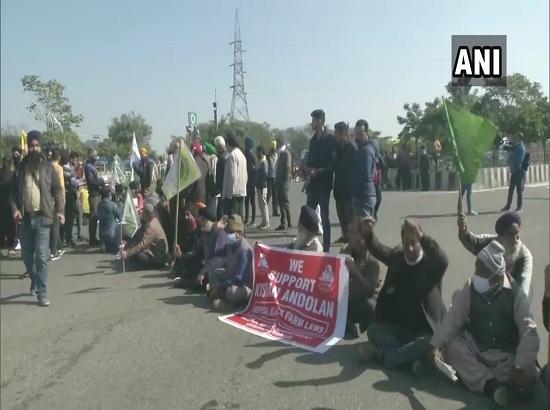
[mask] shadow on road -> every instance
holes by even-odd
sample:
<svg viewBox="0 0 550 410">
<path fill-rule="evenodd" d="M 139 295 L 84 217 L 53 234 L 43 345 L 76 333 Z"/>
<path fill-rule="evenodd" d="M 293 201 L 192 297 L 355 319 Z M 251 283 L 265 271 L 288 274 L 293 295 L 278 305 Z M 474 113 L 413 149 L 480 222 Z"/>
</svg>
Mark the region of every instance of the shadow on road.
<svg viewBox="0 0 550 410">
<path fill-rule="evenodd" d="M 97 293 L 105 290 L 109 288 L 106 287 L 91 287 L 93 288 L 89 288 L 73 292 L 67 294 L 69 295 L 82 294 Z"/>
<path fill-rule="evenodd" d="M 95 271 L 86 272 L 80 273 L 76 273 L 65 275 L 67 277 L 79 277 L 96 274 L 103 273 L 104 273 L 104 270 L 97 270 Z"/>
<path fill-rule="evenodd" d="M 22 279 L 19 274 L 0 274 L 0 280 L 9 280 L 18 279 Z"/>
<path fill-rule="evenodd" d="M 164 298 L 157 299 L 169 305 L 192 305 L 197 308 L 206 309 L 204 310 L 210 311 L 211 306 L 211 302 L 204 294 L 200 293 L 195 293 L 187 292 L 182 295 L 172 296 Z"/>
<path fill-rule="evenodd" d="M 162 288 L 167 288 L 172 286 L 172 281 L 167 281 L 169 282 L 156 283 L 144 284 L 139 286 L 138 288 L 141 289 Z"/>
<path fill-rule="evenodd" d="M 11 295 L 0 299 L 0 304 L 7 304 L 5 302 L 22 297 L 27 296 L 29 296 L 29 293 L 21 293 L 17 294 Z"/>
</svg>

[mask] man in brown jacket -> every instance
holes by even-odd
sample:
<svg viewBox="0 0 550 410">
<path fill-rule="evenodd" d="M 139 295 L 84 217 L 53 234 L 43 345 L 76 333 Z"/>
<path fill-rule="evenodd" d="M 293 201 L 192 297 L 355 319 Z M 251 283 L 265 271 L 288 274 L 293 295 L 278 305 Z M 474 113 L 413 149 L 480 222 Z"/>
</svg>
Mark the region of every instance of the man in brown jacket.
<svg viewBox="0 0 550 410">
<path fill-rule="evenodd" d="M 158 268 L 162 267 L 167 261 L 168 246 L 165 233 L 156 215 L 155 209 L 152 204 L 148 203 L 144 205 L 142 212 L 142 225 L 125 245 L 120 254 L 121 259 L 129 261 L 131 270 L 144 270 Z"/>
</svg>

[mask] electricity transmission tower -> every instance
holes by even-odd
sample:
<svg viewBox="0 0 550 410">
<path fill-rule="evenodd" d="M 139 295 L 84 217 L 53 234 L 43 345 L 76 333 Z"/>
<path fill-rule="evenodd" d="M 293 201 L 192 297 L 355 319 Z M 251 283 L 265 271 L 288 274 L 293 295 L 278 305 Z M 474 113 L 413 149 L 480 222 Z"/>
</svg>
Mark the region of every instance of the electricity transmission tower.
<svg viewBox="0 0 550 410">
<path fill-rule="evenodd" d="M 240 26 L 239 22 L 238 11 L 236 10 L 235 18 L 234 41 L 230 43 L 234 48 L 234 61 L 232 65 L 233 69 L 233 86 L 231 87 L 233 90 L 231 107 L 230 120 L 234 121 L 235 119 L 240 120 L 249 121 L 249 116 L 246 95 L 244 88 L 244 75 L 242 54 L 245 50 L 242 49 L 242 44 L 240 32 Z"/>
</svg>

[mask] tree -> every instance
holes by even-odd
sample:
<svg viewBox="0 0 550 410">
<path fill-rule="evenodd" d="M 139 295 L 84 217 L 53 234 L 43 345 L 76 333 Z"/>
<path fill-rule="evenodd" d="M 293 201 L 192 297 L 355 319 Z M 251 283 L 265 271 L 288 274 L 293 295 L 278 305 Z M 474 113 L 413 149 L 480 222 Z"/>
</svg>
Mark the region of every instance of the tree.
<svg viewBox="0 0 550 410">
<path fill-rule="evenodd" d="M 24 92 L 30 92 L 36 97 L 36 101 L 30 104 L 27 108 L 30 112 L 34 114 L 36 120 L 44 123 L 45 127 L 43 134 L 45 143 L 64 144 L 72 149 L 76 148 L 81 150 L 82 144 L 77 134 L 71 129 L 74 127 L 79 127 L 83 120 L 82 114 L 74 114 L 73 109 L 68 98 L 64 95 L 65 87 L 56 80 L 43 81 L 38 75 L 25 75 L 22 79 L 22 83 Z"/>
<path fill-rule="evenodd" d="M 13 147 L 21 147 L 20 138 L 20 129 L 9 124 L 0 128 L 0 159 L 6 156 L 11 157 Z"/>
<path fill-rule="evenodd" d="M 131 154 L 132 138 L 134 131 L 135 133 L 137 142 L 139 147 L 145 146 L 150 150 L 150 141 L 152 133 L 152 127 L 148 124 L 143 116 L 133 112 L 121 114 L 120 117 L 112 119 L 112 124 L 109 126 L 108 133 L 109 138 L 104 140 L 100 143 L 98 153 L 102 156 L 110 159 L 117 153 L 122 159 L 129 158 Z"/>
</svg>

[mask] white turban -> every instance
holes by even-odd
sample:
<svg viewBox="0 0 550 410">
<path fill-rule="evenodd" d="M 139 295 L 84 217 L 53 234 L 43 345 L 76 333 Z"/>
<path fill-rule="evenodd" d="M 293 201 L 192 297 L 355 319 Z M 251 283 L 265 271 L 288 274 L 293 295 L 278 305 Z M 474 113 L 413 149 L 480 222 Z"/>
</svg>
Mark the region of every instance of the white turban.
<svg viewBox="0 0 550 410">
<path fill-rule="evenodd" d="M 226 144 L 224 138 L 221 136 L 217 136 L 216 138 L 215 136 L 214 142 L 213 140 L 215 146 L 221 148 L 225 148 Z"/>
<path fill-rule="evenodd" d="M 498 241 L 493 241 L 481 250 L 477 256 L 478 259 L 482 261 L 489 271 L 495 274 L 503 275 L 505 272 L 505 264 L 504 255 L 505 249 Z"/>
</svg>

